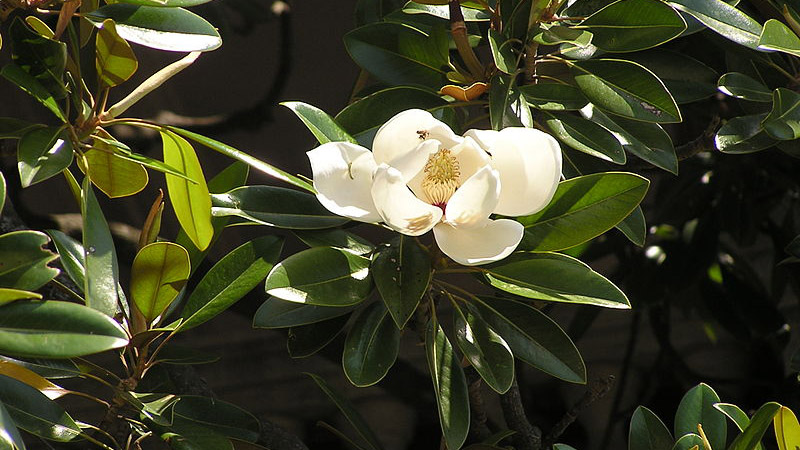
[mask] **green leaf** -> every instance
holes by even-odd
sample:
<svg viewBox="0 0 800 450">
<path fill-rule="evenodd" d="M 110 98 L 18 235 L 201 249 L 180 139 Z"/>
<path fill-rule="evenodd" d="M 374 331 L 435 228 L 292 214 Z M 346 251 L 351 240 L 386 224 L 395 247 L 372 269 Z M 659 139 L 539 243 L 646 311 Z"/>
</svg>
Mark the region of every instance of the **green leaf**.
<svg viewBox="0 0 800 450">
<path fill-rule="evenodd" d="M 6 183 L 4 175 L 0 171 L 0 214 L 2 214 L 2 211 L 4 206 L 6 194 Z"/>
<path fill-rule="evenodd" d="M 605 128 L 593 122 L 573 114 L 553 112 L 542 112 L 541 116 L 547 126 L 559 140 L 575 149 L 593 156 L 619 164 L 625 164 L 626 156 L 622 146 L 616 137 Z"/>
<path fill-rule="evenodd" d="M 371 293 L 372 285 L 369 269 L 370 260 L 347 251 L 328 247 L 316 247 L 296 253 L 275 266 L 266 278 L 266 293 L 287 301 L 320 306 L 350 306 L 361 302 Z"/>
<path fill-rule="evenodd" d="M 177 365 L 194 365 L 214 363 L 220 360 L 221 356 L 216 354 L 198 350 L 188 347 L 180 346 L 173 344 L 168 344 L 163 347 L 157 355 L 157 362 L 161 363 Z M 154 331 L 158 329 L 152 329 L 149 331 Z"/>
<path fill-rule="evenodd" d="M 331 213 L 321 205 L 314 195 L 286 188 L 271 186 L 251 186 L 240 187 L 223 194 L 213 194 L 212 199 L 212 213 L 214 217 L 237 216 L 259 224 L 281 228 L 296 229 L 321 229 L 335 227 L 347 223 L 350 219 Z"/>
<path fill-rule="evenodd" d="M 724 37 L 734 42 L 752 49 L 757 49 L 762 27 L 753 19 L 729 4 L 721 0 L 670 0 L 668 3 L 677 9 L 689 14 L 706 26 Z"/>
<path fill-rule="evenodd" d="M 360 27 L 347 33 L 344 37 L 345 46 L 351 57 L 358 65 L 389 85 L 412 85 L 425 86 L 436 89 L 445 84 L 447 67 L 449 67 L 447 39 L 434 39 L 419 30 L 403 24 L 387 22 L 379 22 Z"/>
<path fill-rule="evenodd" d="M 13 419 L 5 406 L 0 401 L 0 429 L 4 431 L 0 436 L 0 446 L 12 450 L 26 450 L 25 444 Z"/>
<path fill-rule="evenodd" d="M 55 97 L 35 78 L 14 63 L 9 63 L 4 66 L 0 72 L 2 76 L 33 97 L 52 112 L 63 122 L 67 122 L 66 116 L 58 104 Z"/>
<path fill-rule="evenodd" d="M 116 30 L 120 37 L 127 41 L 134 42 L 144 46 L 162 50 L 181 52 L 204 51 L 214 50 L 220 46 L 222 42 L 219 34 L 215 28 L 203 18 L 185 9 L 176 7 L 168 8 L 117 3 L 103 6 L 83 16 L 93 23 L 96 27 L 100 28 L 106 19 L 112 19 L 116 24 Z"/>
<path fill-rule="evenodd" d="M 402 12 L 406 14 L 426 14 L 443 19 L 450 20 L 449 8 L 444 1 L 433 4 L 437 2 L 416 2 L 410 1 L 403 6 Z M 488 11 L 484 11 L 479 9 L 474 9 L 466 7 L 462 4 L 462 13 L 465 22 L 474 22 L 487 21 L 491 19 L 491 15 Z"/>
<path fill-rule="evenodd" d="M 336 122 L 353 135 L 359 135 L 373 132 L 395 115 L 405 110 L 415 108 L 430 110 L 447 105 L 447 101 L 430 90 L 407 86 L 400 86 L 381 90 L 358 100 L 345 107 L 335 118 Z"/>
<path fill-rule="evenodd" d="M 276 236 L 264 236 L 242 244 L 232 251 L 214 265 L 196 286 L 187 300 L 181 315 L 185 320 L 177 329 L 186 331 L 211 319 L 228 308 L 243 297 L 260 283 L 267 275 L 277 261 L 283 244 L 283 239 Z"/>
<path fill-rule="evenodd" d="M 517 59 L 512 52 L 511 45 L 513 41 L 505 39 L 505 36 L 501 33 L 493 29 L 489 29 L 488 38 L 494 62 L 497 69 L 507 74 L 514 74 L 517 70 Z"/>
<path fill-rule="evenodd" d="M 126 332 L 111 318 L 90 308 L 72 303 L 57 301 L 30 301 L 13 303 L 0 307 L 0 349 L 4 354 L 38 358 L 69 358 L 87 355 L 125 346 L 128 342 Z"/>
<path fill-rule="evenodd" d="M 370 386 L 380 381 L 388 372 L 395 361 L 399 352 L 400 338 L 400 331 L 395 325 L 389 312 L 381 302 L 373 302 L 361 311 L 354 320 L 346 338 L 342 358 L 342 365 L 346 376 L 350 382 L 356 386 L 363 387 Z"/>
<path fill-rule="evenodd" d="M 589 101 L 578 88 L 568 84 L 543 82 L 541 83 L 521 86 L 517 89 L 523 96 L 526 102 L 533 107 L 539 109 L 559 111 L 566 110 L 578 110 L 584 107 Z"/>
<path fill-rule="evenodd" d="M 431 260 L 428 254 L 413 237 L 400 235 L 389 243 L 387 247 L 382 247 L 373 255 L 370 269 L 377 288 L 392 318 L 398 329 L 402 329 L 414 313 L 421 299 L 427 290 L 432 276 Z"/>
<path fill-rule="evenodd" d="M 719 129 L 715 138 L 715 142 L 717 149 L 725 153 L 736 154 L 751 153 L 770 148 L 779 142 L 768 135 L 762 127 L 762 122 L 766 116 L 765 114 L 759 114 L 734 117 L 728 121 Z"/>
<path fill-rule="evenodd" d="M 115 140 L 93 135 L 92 137 L 93 141 L 92 148 L 104 152 L 111 152 L 116 156 L 127 161 L 139 164 L 145 167 L 167 174 L 173 175 L 197 184 L 198 180 L 193 179 L 175 168 L 156 159 L 132 152 L 130 148 L 125 144 Z"/>
<path fill-rule="evenodd" d="M 63 408 L 36 389 L 20 381 L 4 375 L 0 375 L 0 404 L 4 405 L 6 411 L 12 420 L 20 428 L 34 435 L 50 440 L 62 442 L 68 442 L 81 434 L 81 429 Z"/>
<path fill-rule="evenodd" d="M 582 357 L 572 341 L 559 325 L 545 314 L 528 304 L 514 300 L 489 297 L 480 297 L 476 305 L 482 317 L 503 339 L 507 343 L 515 357 L 528 364 L 565 381 L 582 384 L 586 382 L 586 369 Z"/>
<path fill-rule="evenodd" d="M 772 424 L 773 420 L 782 408 L 781 405 L 775 402 L 768 402 L 761 406 L 755 413 L 742 433 L 737 436 L 728 448 L 730 450 L 751 450 L 760 444 L 761 439 L 768 427 Z M 795 441 L 792 445 L 796 447 L 799 442 Z"/>
<path fill-rule="evenodd" d="M 767 86 L 760 82 L 744 74 L 736 72 L 730 72 L 721 76 L 717 83 L 719 90 L 725 94 L 733 97 L 751 101 L 768 102 L 772 101 L 772 94 Z"/>
<path fill-rule="evenodd" d="M 45 127 L 43 128 L 34 128 L 19 139 L 17 147 L 18 167 L 20 175 L 20 182 L 24 188 L 59 174 L 73 162 L 73 148 L 70 138 L 66 129 L 62 127 Z"/>
<path fill-rule="evenodd" d="M 174 210 L 181 227 L 199 250 L 205 250 L 209 245 L 214 233 L 213 227 L 211 223 L 211 200 L 200 163 L 195 152 L 190 143 L 181 137 L 169 131 L 161 131 L 163 146 L 164 163 L 177 168 L 188 177 L 197 182 L 193 183 L 184 179 L 170 175 L 166 176 L 168 193 Z"/>
<path fill-rule="evenodd" d="M 84 257 L 85 251 L 81 243 L 62 232 L 58 230 L 45 230 L 52 239 L 59 256 L 61 264 L 70 278 L 75 284 L 80 291 L 80 293 L 84 293 L 86 271 Z"/>
<path fill-rule="evenodd" d="M 490 388 L 501 394 L 507 392 L 514 379 L 514 357 L 507 343 L 481 316 L 477 311 L 467 305 L 460 305 L 454 302 L 454 326 L 457 344 L 464 356 Z"/>
<path fill-rule="evenodd" d="M 140 164 L 118 156 L 114 153 L 93 148 L 84 152 L 87 174 L 91 179 L 93 184 L 111 199 L 133 195 L 143 190 L 148 183 L 149 177 L 145 168 Z"/>
<path fill-rule="evenodd" d="M 713 406 L 724 414 L 735 423 L 738 429 L 742 431 L 749 425 L 750 419 L 744 411 L 734 404 L 722 403 L 715 403 Z M 759 444 L 758 448 L 761 448 Z"/>
<path fill-rule="evenodd" d="M 712 448 L 724 448 L 726 443 L 727 427 L 725 415 L 712 406 L 720 400 L 715 391 L 708 385 L 701 383 L 687 392 L 682 399 L 676 412 L 674 434 L 678 436 L 697 432 L 699 423 L 702 426 Z"/>
<path fill-rule="evenodd" d="M 626 151 L 656 166 L 674 174 L 678 174 L 678 161 L 672 141 L 670 137 L 659 124 L 637 121 L 615 116 L 608 116 L 596 108 L 592 107 L 587 107 L 580 112 L 586 118 L 601 125 L 611 131 Z"/>
<path fill-rule="evenodd" d="M 800 442 L 800 426 L 796 417 L 792 410 L 786 407 L 781 407 L 774 417 L 773 420 L 777 444 L 778 443 L 779 450 L 791 450 L 795 449 L 798 442 Z"/>
<path fill-rule="evenodd" d="M 0 356 L 0 361 L 7 361 L 23 367 L 37 374 L 42 377 L 49 379 L 57 379 L 74 378 L 82 375 L 81 369 L 71 360 L 67 359 L 34 359 L 22 360 L 10 358 L 6 356 Z"/>
<path fill-rule="evenodd" d="M 62 98 L 68 93 L 63 79 L 67 58 L 67 47 L 65 43 L 45 37 L 34 31 L 17 16 L 9 28 L 9 34 L 13 47 L 12 59 L 15 64 L 37 80 L 48 91 L 56 98 Z"/>
<path fill-rule="evenodd" d="M 349 312 L 348 314 L 309 324 L 293 327 L 289 329 L 287 337 L 287 348 L 289 355 L 293 358 L 304 358 L 315 354 L 329 344 L 340 334 L 350 318 Z"/>
<path fill-rule="evenodd" d="M 570 63 L 576 83 L 590 101 L 600 108 L 614 114 L 647 122 L 664 123 L 673 123 L 682 121 L 681 114 L 675 101 L 660 79 L 646 68 L 634 62 L 616 59 L 594 59 Z"/>
<path fill-rule="evenodd" d="M 524 105 L 527 109 L 527 103 L 520 101 L 520 95 L 515 89 L 513 77 L 499 73 L 491 79 L 489 94 L 489 110 L 492 129 L 497 130 L 512 126 L 521 126 L 523 125 L 519 117 L 523 114 L 520 108 Z"/>
<path fill-rule="evenodd" d="M 371 242 L 353 233 L 340 229 L 328 229 L 324 230 L 300 230 L 294 231 L 294 234 L 304 243 L 310 247 L 315 247 L 326 246 L 345 249 L 360 255 L 364 255 L 373 251 L 375 247 Z"/>
<path fill-rule="evenodd" d="M 367 445 L 370 450 L 380 450 L 383 448 L 374 433 L 361 415 L 355 408 L 350 401 L 329 385 L 325 379 L 317 375 L 307 372 L 304 374 L 308 375 L 344 415 L 346 419 L 353 427 Z"/>
<path fill-rule="evenodd" d="M 500 262 L 485 266 L 482 270 L 489 284 L 501 290 L 524 297 L 540 300 L 583 304 L 622 309 L 629 309 L 630 305 L 624 293 L 608 280 L 577 259 L 554 253 L 538 253 L 518 252 Z"/>
<path fill-rule="evenodd" d="M 800 40 L 793 30 L 782 22 L 775 19 L 768 19 L 765 23 L 761 34 L 758 41 L 757 47 L 759 50 L 774 51 L 779 51 L 796 56 L 800 56 Z"/>
<path fill-rule="evenodd" d="M 672 8 L 658 0 L 618 0 L 593 14 L 578 25 L 582 28 L 586 28 L 593 33 L 592 44 L 603 50 L 611 52 L 630 52 L 642 50 L 660 45 L 680 35 L 686 28 L 686 23 L 680 15 Z"/>
<path fill-rule="evenodd" d="M 259 308 L 254 315 L 253 326 L 257 328 L 285 328 L 301 326 L 319 322 L 347 314 L 352 311 L 355 307 L 331 307 L 308 305 L 287 301 L 274 297 L 269 297 Z"/>
<path fill-rule="evenodd" d="M 538 43 L 545 45 L 572 44 L 573 46 L 584 48 L 589 46 L 592 40 L 593 35 L 590 31 L 568 26 L 555 25 L 551 26 L 547 26 L 547 24 L 540 24 L 541 31 L 534 35 L 533 40 Z"/>
<path fill-rule="evenodd" d="M 427 325 L 425 336 L 426 355 L 437 401 L 440 423 L 444 440 L 449 450 L 457 450 L 462 446 L 468 434 L 470 421 L 470 412 L 468 390 L 465 376 L 453 347 L 434 315 Z"/>
<path fill-rule="evenodd" d="M 704 443 L 701 437 L 697 434 L 693 433 L 689 433 L 680 437 L 672 448 L 672 450 L 704 450 Z"/>
<path fill-rule="evenodd" d="M 134 53 L 129 44 L 118 35 L 114 21 L 106 18 L 100 26 L 96 38 L 96 58 L 95 63 L 100 87 L 111 87 L 119 85 L 130 78 L 136 71 L 138 67 L 138 62 Z"/>
<path fill-rule="evenodd" d="M 33 299 L 40 300 L 43 298 L 41 294 L 35 292 L 17 289 L 5 288 L 0 288 L 0 306 L 18 300 Z"/>
<path fill-rule="evenodd" d="M 0 117 L 0 139 L 18 139 L 20 138 L 29 131 L 35 128 L 43 126 L 44 125 L 36 124 L 20 119 L 11 117 Z"/>
<path fill-rule="evenodd" d="M 190 7 L 206 3 L 212 0 L 120 0 L 117 2 L 122 3 L 147 6 L 168 7 Z"/>
<path fill-rule="evenodd" d="M 585 242 L 609 230 L 626 218 L 639 204 L 646 194 L 649 184 L 648 180 L 635 174 L 620 172 L 609 172 L 581 176 L 561 182 L 550 203 L 541 211 L 535 214 L 517 218 L 526 227 L 526 233 L 519 248 L 523 249 L 541 251 L 563 250 Z"/>
<path fill-rule="evenodd" d="M 190 263 L 187 251 L 179 245 L 168 242 L 154 242 L 143 247 L 138 251 L 131 268 L 131 283 L 130 292 L 133 302 L 149 324 L 163 313 L 184 287 L 190 274 Z"/>
<path fill-rule="evenodd" d="M 323 111 L 311 105 L 300 102 L 282 102 L 281 105 L 286 107 L 293 111 L 301 120 L 317 139 L 320 144 L 339 141 L 357 143 L 336 121 Z"/>
<path fill-rule="evenodd" d="M 772 95 L 772 110 L 764 119 L 762 123 L 764 129 L 770 137 L 781 140 L 793 140 L 800 137 L 800 94 L 785 88 L 777 88 Z"/>
<path fill-rule="evenodd" d="M 42 247 L 50 242 L 46 234 L 37 231 L 27 230 L 20 230 L 0 235 L 0 287 L 28 290 L 37 290 L 59 274 L 58 270 L 47 265 L 58 256 Z"/>
<path fill-rule="evenodd" d="M 95 196 L 90 180 L 87 176 L 83 181 L 82 192 L 81 213 L 83 221 L 83 239 L 85 274 L 85 283 L 83 287 L 87 306 L 113 317 L 119 311 L 118 296 L 119 275 L 117 258 L 113 240 L 108 225 Z"/>
<path fill-rule="evenodd" d="M 260 435 L 260 425 L 258 420 L 250 413 L 230 403 L 213 398 L 181 395 L 173 407 L 173 427 L 180 430 L 185 425 L 197 425 L 226 437 L 247 442 L 255 443 Z"/>
<path fill-rule="evenodd" d="M 629 431 L 628 448 L 630 450 L 648 449 L 651 450 L 671 450 L 673 445 L 673 439 L 671 434 L 667 428 L 658 416 L 646 407 L 638 406 L 632 417 Z"/>
<path fill-rule="evenodd" d="M 626 55 L 626 59 L 633 61 L 647 68 L 660 79 L 678 104 L 688 103 L 704 99 L 714 95 L 717 91 L 716 83 L 719 76 L 717 72 L 702 62 L 687 55 L 685 53 L 658 48 L 643 52 Z"/>
<path fill-rule="evenodd" d="M 645 218 L 641 206 L 637 206 L 632 213 L 616 226 L 631 242 L 640 247 L 644 245 L 647 232 Z"/>
</svg>

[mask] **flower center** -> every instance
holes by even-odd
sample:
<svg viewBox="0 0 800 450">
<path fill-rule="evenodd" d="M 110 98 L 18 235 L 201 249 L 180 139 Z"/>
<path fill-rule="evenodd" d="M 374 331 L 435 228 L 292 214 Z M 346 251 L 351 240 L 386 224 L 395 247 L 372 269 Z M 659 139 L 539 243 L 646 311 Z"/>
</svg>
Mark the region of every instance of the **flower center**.
<svg viewBox="0 0 800 450">
<path fill-rule="evenodd" d="M 458 187 L 458 181 L 460 174 L 460 166 L 458 161 L 455 156 L 451 154 L 450 150 L 443 148 L 430 156 L 424 168 L 425 177 L 422 183 L 423 191 L 429 203 L 442 209 Z"/>
</svg>

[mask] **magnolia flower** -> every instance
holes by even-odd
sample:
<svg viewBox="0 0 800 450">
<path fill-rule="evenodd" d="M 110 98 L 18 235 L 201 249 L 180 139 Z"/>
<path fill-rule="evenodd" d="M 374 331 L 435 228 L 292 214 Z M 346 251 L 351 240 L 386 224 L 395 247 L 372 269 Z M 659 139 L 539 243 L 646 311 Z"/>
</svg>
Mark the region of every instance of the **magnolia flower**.
<svg viewBox="0 0 800 450">
<path fill-rule="evenodd" d="M 507 219 L 491 219 L 489 215 L 518 216 L 533 214 L 549 204 L 561 176 L 561 153 L 557 140 L 542 131 L 526 128 L 507 128 L 500 131 L 470 130 L 462 138 L 426 111 L 413 109 L 399 113 L 382 126 L 375 135 L 372 151 L 358 145 L 344 142 L 326 143 L 308 152 L 313 174 L 313 184 L 322 205 L 333 213 L 364 222 L 382 222 L 398 232 L 416 237 L 432 230 L 440 250 L 461 265 L 479 265 L 499 260 L 512 253 L 522 239 L 524 228 L 518 221 Z"/>
</svg>

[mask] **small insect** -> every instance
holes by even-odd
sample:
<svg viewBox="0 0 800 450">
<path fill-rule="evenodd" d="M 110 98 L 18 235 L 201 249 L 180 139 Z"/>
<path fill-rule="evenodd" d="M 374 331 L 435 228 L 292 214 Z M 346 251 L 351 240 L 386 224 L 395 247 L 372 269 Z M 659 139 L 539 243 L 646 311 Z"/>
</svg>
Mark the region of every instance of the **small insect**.
<svg viewBox="0 0 800 450">
<path fill-rule="evenodd" d="M 416 132 L 420 140 L 424 140 L 428 138 L 429 136 L 429 131 L 425 130 L 418 130 Z"/>
</svg>

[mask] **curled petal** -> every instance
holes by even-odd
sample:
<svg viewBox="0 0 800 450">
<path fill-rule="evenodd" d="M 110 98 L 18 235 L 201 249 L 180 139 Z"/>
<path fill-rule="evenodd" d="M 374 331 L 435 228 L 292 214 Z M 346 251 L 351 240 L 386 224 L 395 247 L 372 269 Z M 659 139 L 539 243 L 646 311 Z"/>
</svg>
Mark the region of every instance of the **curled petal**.
<svg viewBox="0 0 800 450">
<path fill-rule="evenodd" d="M 457 227 L 472 227 L 480 225 L 484 225 L 489 216 L 496 207 L 498 203 L 500 192 L 500 180 L 498 172 L 486 164 L 456 190 L 448 202 L 445 211 L 445 222 Z"/>
<path fill-rule="evenodd" d="M 312 168 L 314 187 L 317 191 L 317 198 L 324 207 L 335 214 L 364 222 L 375 222 L 380 221 L 381 217 L 374 206 L 370 190 L 372 182 L 372 174 L 376 166 L 372 153 L 368 150 L 355 144 L 340 142 L 329 142 L 307 152 Z"/>
<path fill-rule="evenodd" d="M 490 158 L 487 152 L 480 147 L 476 141 L 469 137 L 466 137 L 463 142 L 452 149 L 453 154 L 456 156 L 460 167 L 459 184 L 462 184 L 484 166 L 490 163 Z"/>
<path fill-rule="evenodd" d="M 388 162 L 388 165 L 400 171 L 403 176 L 404 181 L 408 182 L 423 171 L 430 155 L 438 151 L 440 144 L 438 140 L 427 140 L 420 143 L 413 149 L 406 153 L 398 154 L 395 158 Z"/>
<path fill-rule="evenodd" d="M 499 133 L 498 131 L 494 130 L 489 130 L 469 129 L 464 135 L 465 138 L 470 138 L 474 140 L 483 150 L 487 150 L 494 145 L 493 144 Z"/>
<path fill-rule="evenodd" d="M 438 141 L 446 148 L 451 148 L 459 143 L 461 139 L 447 125 L 433 117 L 429 112 L 417 109 L 412 109 L 401 112 L 393 117 L 377 130 L 373 143 L 373 150 L 377 164 L 386 163 L 393 166 L 392 161 L 396 160 L 417 147 L 424 139 L 434 139 Z"/>
<path fill-rule="evenodd" d="M 501 219 L 499 220 L 487 220 L 486 225 L 482 227 L 472 227 L 468 228 L 456 227 L 443 223 L 434 227 L 434 236 L 441 251 L 458 263 L 464 265 L 479 265 L 501 260 L 513 252 L 523 237 L 524 228 L 520 223 L 509 219 Z"/>
<path fill-rule="evenodd" d="M 374 204 L 383 221 L 393 229 L 404 234 L 414 236 L 422 235 L 434 227 L 441 219 L 443 213 L 441 209 L 424 202 L 417 198 L 408 188 L 400 171 L 385 164 L 380 164 L 375 171 L 371 191 Z"/>
<path fill-rule="evenodd" d="M 491 164 L 500 174 L 501 187 L 500 200 L 494 213 L 510 216 L 519 216 L 532 214 L 544 208 L 551 200 L 561 176 L 562 162 L 561 151 L 558 143 L 552 136 L 539 130 L 527 128 L 506 128 L 497 133 L 487 150 L 491 155 Z"/>
</svg>

